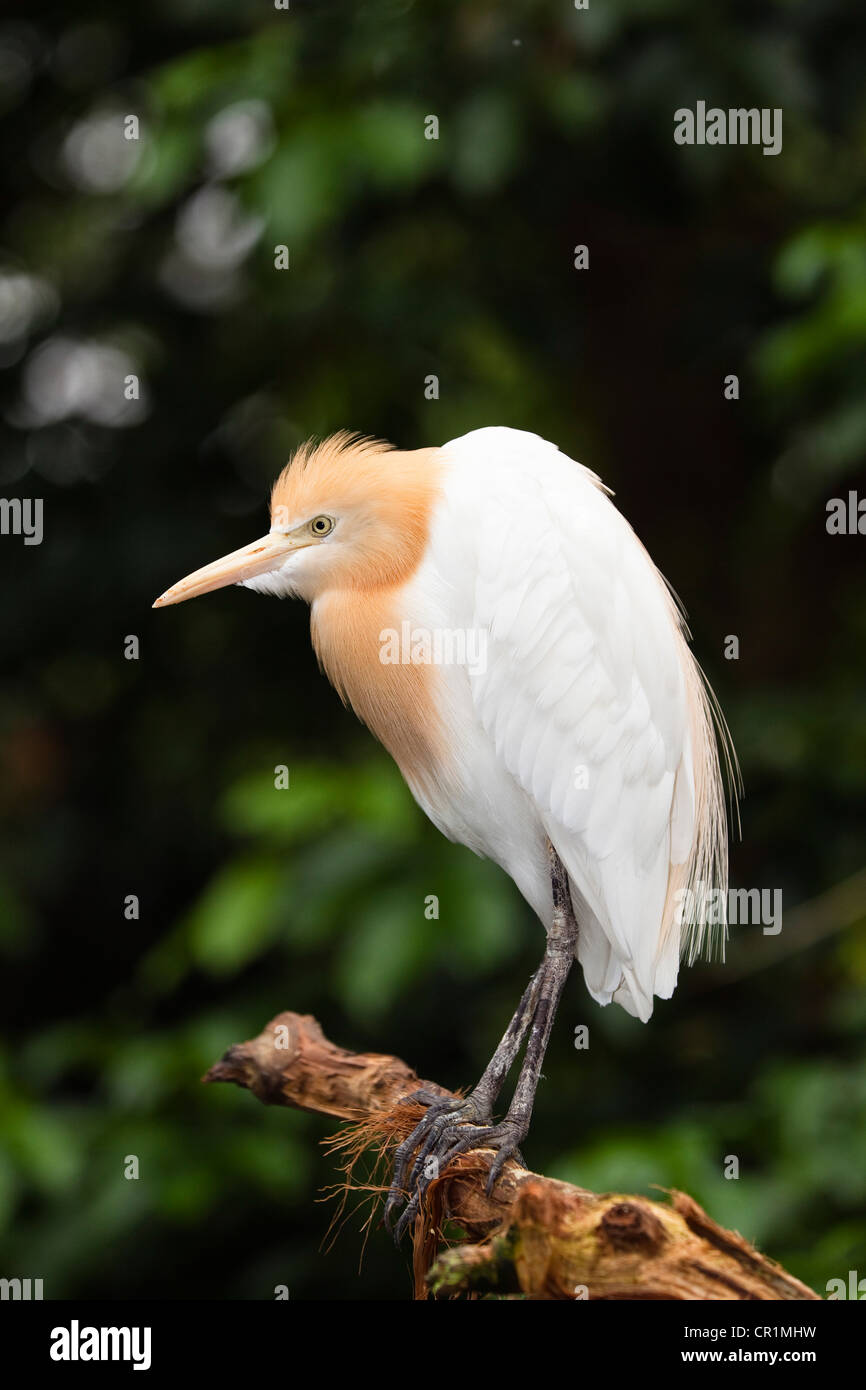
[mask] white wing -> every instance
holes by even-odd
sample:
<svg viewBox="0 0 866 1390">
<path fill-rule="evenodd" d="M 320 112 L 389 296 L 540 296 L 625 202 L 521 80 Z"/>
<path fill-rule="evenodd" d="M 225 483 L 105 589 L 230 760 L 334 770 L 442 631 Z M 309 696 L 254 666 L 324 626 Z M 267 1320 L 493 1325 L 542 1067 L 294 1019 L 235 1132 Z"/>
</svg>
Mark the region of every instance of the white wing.
<svg viewBox="0 0 866 1390">
<path fill-rule="evenodd" d="M 478 430 L 445 448 L 469 490 L 479 489 L 474 519 L 474 625 L 488 635 L 486 667 L 471 679 L 474 706 L 501 762 L 534 802 L 548 836 L 569 870 L 580 927 L 579 956 L 590 992 L 603 1004 L 613 999 L 644 1020 L 651 1015 L 653 994 L 669 998 L 676 982 L 681 942 L 676 914 L 677 892 L 703 875 L 715 877 L 726 860 L 726 826 L 714 732 L 701 676 L 684 641 L 679 614 L 659 572 L 594 475 L 535 436 L 509 429 Z"/>
</svg>

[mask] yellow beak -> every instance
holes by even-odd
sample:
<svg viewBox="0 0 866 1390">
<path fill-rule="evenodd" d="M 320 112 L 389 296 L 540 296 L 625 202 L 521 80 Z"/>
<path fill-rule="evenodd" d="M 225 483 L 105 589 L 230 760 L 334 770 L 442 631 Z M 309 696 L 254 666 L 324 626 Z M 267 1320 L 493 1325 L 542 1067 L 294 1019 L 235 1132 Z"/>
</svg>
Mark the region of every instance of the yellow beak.
<svg viewBox="0 0 866 1390">
<path fill-rule="evenodd" d="M 305 543 L 296 537 L 272 533 L 192 573 L 170 588 L 157 599 L 153 607 L 158 608 L 175 604 L 278 568 L 288 554 Z"/>
</svg>

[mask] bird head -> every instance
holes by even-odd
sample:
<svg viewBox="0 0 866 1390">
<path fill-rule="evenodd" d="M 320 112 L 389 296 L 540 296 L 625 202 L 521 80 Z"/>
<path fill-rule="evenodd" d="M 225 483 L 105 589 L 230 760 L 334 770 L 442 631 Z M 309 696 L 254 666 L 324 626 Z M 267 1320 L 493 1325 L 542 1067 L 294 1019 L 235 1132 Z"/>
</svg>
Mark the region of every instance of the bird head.
<svg viewBox="0 0 866 1390">
<path fill-rule="evenodd" d="M 234 584 L 283 597 L 296 595 L 311 601 L 326 589 L 368 589 L 388 587 L 403 582 L 416 566 L 426 545 L 436 486 L 435 448 L 403 453 L 382 442 L 342 432 L 319 444 L 303 444 L 278 479 L 271 496 L 271 526 L 267 535 L 186 576 L 157 599 L 153 607 L 167 606 Z"/>
</svg>

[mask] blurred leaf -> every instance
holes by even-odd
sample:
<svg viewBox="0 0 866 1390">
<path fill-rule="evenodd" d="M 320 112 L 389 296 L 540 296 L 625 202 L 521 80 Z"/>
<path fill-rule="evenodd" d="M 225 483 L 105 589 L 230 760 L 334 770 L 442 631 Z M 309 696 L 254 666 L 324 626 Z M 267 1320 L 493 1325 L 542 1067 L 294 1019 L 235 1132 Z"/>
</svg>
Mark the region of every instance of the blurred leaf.
<svg viewBox="0 0 866 1390">
<path fill-rule="evenodd" d="M 279 925 L 277 905 L 284 875 L 279 866 L 261 857 L 253 857 L 229 865 L 221 871 L 200 900 L 189 919 L 188 928 L 193 958 L 206 970 L 215 974 L 227 974 L 235 971 L 257 954 L 275 938 Z"/>
<path fill-rule="evenodd" d="M 423 961 L 429 958 L 433 925 L 424 922 L 422 897 L 406 886 L 393 888 L 382 893 L 375 904 L 362 910 L 345 924 L 345 938 L 337 958 L 334 977 L 335 987 L 348 1012 L 362 1022 L 369 1023 L 383 1017 L 395 998 L 416 975 Z"/>
</svg>

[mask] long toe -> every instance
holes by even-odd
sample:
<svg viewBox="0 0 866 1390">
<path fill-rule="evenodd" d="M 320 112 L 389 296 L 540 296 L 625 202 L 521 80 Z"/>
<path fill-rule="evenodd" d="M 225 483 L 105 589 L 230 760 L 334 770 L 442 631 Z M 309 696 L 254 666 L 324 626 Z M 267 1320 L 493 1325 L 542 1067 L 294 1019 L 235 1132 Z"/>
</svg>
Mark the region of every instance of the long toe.
<svg viewBox="0 0 866 1390">
<path fill-rule="evenodd" d="M 393 1234 L 397 1243 L 416 1213 L 431 1182 L 440 1174 L 443 1156 L 450 1151 L 456 1139 L 468 1127 L 484 1127 L 489 1118 L 485 1108 L 470 1096 L 465 1099 L 436 1097 L 410 1135 L 400 1144 L 395 1155 L 394 1170 L 383 1217 L 385 1228 L 391 1231 L 395 1212 L 405 1201 L 406 1207 Z"/>
<path fill-rule="evenodd" d="M 485 1187 L 486 1194 L 490 1196 L 505 1165 L 510 1158 L 514 1158 L 522 1167 L 526 1166 L 519 1147 L 525 1137 L 525 1133 L 515 1126 L 511 1125 L 506 1121 L 503 1126 L 497 1127 L 503 1131 L 500 1141 L 494 1145 L 496 1151 L 488 1175 Z"/>
<path fill-rule="evenodd" d="M 490 1195 L 503 1168 L 511 1157 L 524 1164 L 518 1147 L 525 1137 L 525 1127 L 508 1118 L 497 1125 L 478 1125 L 455 1121 L 452 1117 L 440 1116 L 438 1130 L 425 1144 L 426 1158 L 423 1165 L 416 1159 L 411 1193 L 394 1232 L 394 1241 L 398 1244 L 420 1209 L 430 1183 L 444 1172 L 455 1158 L 470 1151 L 493 1149 L 494 1154 L 486 1184 L 486 1193 Z"/>
</svg>

